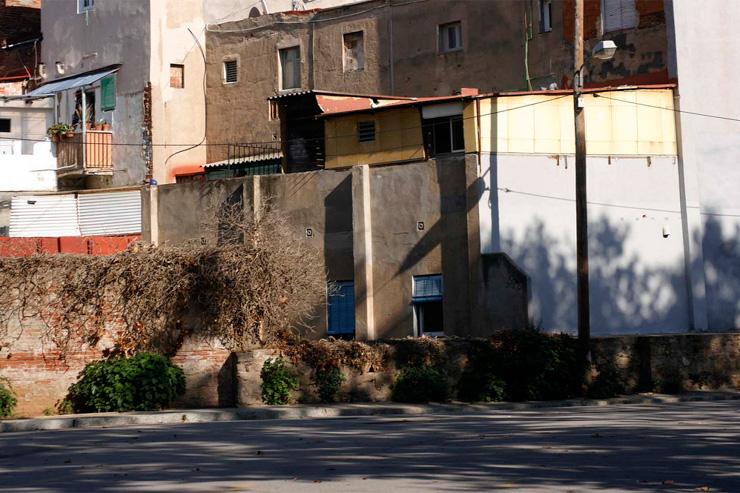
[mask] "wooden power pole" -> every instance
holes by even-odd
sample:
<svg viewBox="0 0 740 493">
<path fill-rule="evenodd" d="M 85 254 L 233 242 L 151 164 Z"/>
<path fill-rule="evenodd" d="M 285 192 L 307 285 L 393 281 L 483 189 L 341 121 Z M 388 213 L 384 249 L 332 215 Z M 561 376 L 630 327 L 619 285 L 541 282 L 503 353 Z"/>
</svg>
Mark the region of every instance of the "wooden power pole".
<svg viewBox="0 0 740 493">
<path fill-rule="evenodd" d="M 582 99 L 584 56 L 583 28 L 584 0 L 575 0 L 574 45 L 574 78 L 573 83 L 574 105 L 575 141 L 575 183 L 576 217 L 577 291 L 578 323 L 578 338 L 583 350 L 586 361 L 590 360 L 589 342 L 590 338 L 589 272 L 588 257 L 587 179 L 585 124 L 585 117 Z"/>
</svg>

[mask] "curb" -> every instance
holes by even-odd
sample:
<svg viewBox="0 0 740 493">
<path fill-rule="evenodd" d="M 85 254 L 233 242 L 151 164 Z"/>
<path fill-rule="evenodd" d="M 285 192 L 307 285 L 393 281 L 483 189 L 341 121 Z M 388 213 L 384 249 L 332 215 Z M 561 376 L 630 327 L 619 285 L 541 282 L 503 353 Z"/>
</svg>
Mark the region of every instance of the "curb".
<svg viewBox="0 0 740 493">
<path fill-rule="evenodd" d="M 672 404 L 684 402 L 702 402 L 728 400 L 740 400 L 740 391 L 724 391 L 720 392 L 696 392 L 678 395 L 644 394 L 608 399 L 577 399 L 553 401 L 536 401 L 516 403 L 495 403 L 473 404 L 458 403 L 442 404 L 435 403 L 427 404 L 368 403 L 356 404 L 341 404 L 317 406 L 305 405 L 193 410 L 172 410 L 152 412 L 108 413 L 11 420 L 0 421 L 0 433 L 115 427 L 137 425 L 166 425 L 246 420 L 308 419 L 390 415 L 413 416 L 436 414 L 478 414 L 496 411 L 541 409 L 569 407 L 596 407 L 614 405 L 643 404 Z"/>
</svg>

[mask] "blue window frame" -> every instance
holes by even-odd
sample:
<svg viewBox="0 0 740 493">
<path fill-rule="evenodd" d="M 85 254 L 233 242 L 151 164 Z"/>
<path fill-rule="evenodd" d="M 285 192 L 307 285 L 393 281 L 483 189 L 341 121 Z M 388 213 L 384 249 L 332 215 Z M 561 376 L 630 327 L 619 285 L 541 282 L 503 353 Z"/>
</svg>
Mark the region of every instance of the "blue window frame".
<svg viewBox="0 0 740 493">
<path fill-rule="evenodd" d="M 355 312 L 354 281 L 338 281 L 329 286 L 328 297 L 328 335 L 354 335 L 355 329 Z"/>
<path fill-rule="evenodd" d="M 422 275 L 413 277 L 412 296 L 412 303 L 414 311 L 414 329 L 417 336 L 429 335 L 434 336 L 444 335 L 443 320 L 443 287 L 441 274 L 435 274 L 433 275 Z"/>
</svg>

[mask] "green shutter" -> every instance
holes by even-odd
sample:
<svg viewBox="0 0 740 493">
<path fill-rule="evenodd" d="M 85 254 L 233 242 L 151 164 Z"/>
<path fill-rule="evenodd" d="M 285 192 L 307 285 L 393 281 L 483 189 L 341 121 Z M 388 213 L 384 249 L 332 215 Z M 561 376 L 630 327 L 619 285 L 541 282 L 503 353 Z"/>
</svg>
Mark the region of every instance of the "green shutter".
<svg viewBox="0 0 740 493">
<path fill-rule="evenodd" d="M 102 79 L 101 84 L 101 109 L 104 111 L 110 111 L 115 109 L 116 103 L 116 88 L 115 75 L 110 75 Z"/>
</svg>

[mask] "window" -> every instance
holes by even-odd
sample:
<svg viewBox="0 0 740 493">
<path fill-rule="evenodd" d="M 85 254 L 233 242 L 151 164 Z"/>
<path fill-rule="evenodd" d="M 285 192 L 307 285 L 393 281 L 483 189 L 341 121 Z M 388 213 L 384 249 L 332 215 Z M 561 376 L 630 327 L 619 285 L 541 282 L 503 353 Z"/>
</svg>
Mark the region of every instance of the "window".
<svg viewBox="0 0 740 493">
<path fill-rule="evenodd" d="M 375 141 L 375 121 L 362 121 L 357 123 L 357 127 L 358 139 L 359 142 L 370 142 Z"/>
<path fill-rule="evenodd" d="M 298 46 L 279 50 L 279 54 L 281 70 L 281 90 L 299 88 L 301 85 L 300 48 Z"/>
<path fill-rule="evenodd" d="M 261 14 L 260 10 L 256 7 L 253 7 L 250 11 L 248 17 L 251 18 L 259 17 Z"/>
<path fill-rule="evenodd" d="M 540 0 L 540 32 L 544 33 L 552 31 L 552 0 Z"/>
<path fill-rule="evenodd" d="M 439 52 L 449 52 L 461 50 L 463 46 L 462 41 L 462 29 L 461 22 L 456 22 L 440 25 L 438 29 L 439 43 Z"/>
<path fill-rule="evenodd" d="M 96 122 L 95 108 L 96 108 L 96 96 L 95 91 L 85 91 L 85 121 L 89 126 Z M 72 125 L 82 130 L 83 112 L 82 92 L 78 90 L 75 94 L 75 109 L 72 118 Z"/>
<path fill-rule="evenodd" d="M 0 133 L 10 133 L 11 131 L 11 120 L 9 119 L 4 118 L 0 118 Z"/>
<path fill-rule="evenodd" d="M 413 276 L 412 297 L 412 304 L 414 312 L 414 327 L 416 335 L 420 336 L 425 335 L 443 335 L 443 292 L 442 277 L 440 274 Z"/>
<path fill-rule="evenodd" d="M 347 33 L 343 35 L 343 58 L 344 72 L 359 71 L 364 70 L 364 35 L 362 31 L 357 32 Z"/>
<path fill-rule="evenodd" d="M 170 64 L 170 87 L 175 88 L 184 88 L 184 65 L 180 64 Z"/>
<path fill-rule="evenodd" d="M 638 21 L 638 14 L 636 9 L 635 0 L 602 0 L 601 20 L 604 33 L 637 27 Z"/>
<path fill-rule="evenodd" d="M 223 68 L 223 77 L 224 83 L 228 84 L 232 84 L 238 82 L 238 64 L 237 60 L 228 60 L 224 61 Z"/>
<path fill-rule="evenodd" d="M 353 336 L 355 329 L 355 312 L 354 285 L 353 281 L 339 281 L 334 283 L 329 289 L 327 310 L 328 322 L 328 334 L 333 336 L 342 335 L 346 335 Z"/>
<path fill-rule="evenodd" d="M 425 146 L 430 156 L 464 151 L 465 147 L 464 140 L 464 131 L 462 115 L 454 115 L 428 119 L 423 120 L 423 127 Z"/>
<path fill-rule="evenodd" d="M 82 13 L 86 12 L 91 11 L 94 9 L 94 0 L 78 0 L 77 3 L 78 13 Z"/>
</svg>

